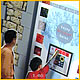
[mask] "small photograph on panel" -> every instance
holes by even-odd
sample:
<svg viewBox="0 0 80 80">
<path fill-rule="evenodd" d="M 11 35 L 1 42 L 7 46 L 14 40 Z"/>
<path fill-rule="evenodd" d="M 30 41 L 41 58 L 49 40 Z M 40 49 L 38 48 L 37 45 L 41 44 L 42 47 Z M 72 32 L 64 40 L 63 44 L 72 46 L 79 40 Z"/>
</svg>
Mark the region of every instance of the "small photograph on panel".
<svg viewBox="0 0 80 80">
<path fill-rule="evenodd" d="M 43 42 L 44 36 L 38 33 L 37 32 L 36 42 L 43 44 Z"/>
<path fill-rule="evenodd" d="M 45 31 L 46 25 L 46 23 L 40 20 L 39 19 L 38 28 L 39 29 Z"/>
<path fill-rule="evenodd" d="M 47 18 L 48 14 L 48 9 L 47 8 L 41 7 L 40 17 L 41 16 Z"/>
<path fill-rule="evenodd" d="M 39 55 L 37 56 L 41 56 L 41 50 L 43 49 L 37 46 L 35 46 L 34 50 L 34 54 Z"/>
</svg>

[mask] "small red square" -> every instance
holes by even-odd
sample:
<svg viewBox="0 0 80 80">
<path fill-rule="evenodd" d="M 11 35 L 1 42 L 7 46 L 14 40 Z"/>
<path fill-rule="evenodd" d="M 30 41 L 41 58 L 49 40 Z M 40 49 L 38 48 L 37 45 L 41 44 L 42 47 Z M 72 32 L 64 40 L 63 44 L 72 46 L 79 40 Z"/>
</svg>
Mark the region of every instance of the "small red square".
<svg viewBox="0 0 80 80">
<path fill-rule="evenodd" d="M 69 57 L 69 53 L 66 53 L 66 56 Z"/>
<path fill-rule="evenodd" d="M 42 44 L 43 42 L 44 36 L 40 34 L 37 33 L 36 42 L 38 42 Z"/>
<path fill-rule="evenodd" d="M 61 50 L 58 51 L 60 52 L 58 53 L 63 54 L 63 51 Z"/>
<path fill-rule="evenodd" d="M 62 54 L 65 55 L 65 52 L 63 50 Z"/>
</svg>

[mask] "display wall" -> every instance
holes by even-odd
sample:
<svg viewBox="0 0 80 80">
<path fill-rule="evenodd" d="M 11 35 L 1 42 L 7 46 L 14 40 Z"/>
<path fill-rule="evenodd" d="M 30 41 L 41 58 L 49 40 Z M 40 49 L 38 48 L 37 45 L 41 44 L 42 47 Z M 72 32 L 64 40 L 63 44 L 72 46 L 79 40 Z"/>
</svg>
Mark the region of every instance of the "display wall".
<svg viewBox="0 0 80 80">
<path fill-rule="evenodd" d="M 48 73 L 47 76 L 48 79 L 66 79 L 64 78 L 71 79 L 75 79 L 77 76 L 79 79 L 79 74 L 77 72 L 79 64 L 79 7 L 78 9 L 74 8 L 73 7 L 68 5 L 67 7 L 65 6 L 69 3 L 66 3 L 66 5 L 60 5 L 53 2 L 54 3 L 50 3 L 50 5 L 40 2 L 39 1 L 39 5 L 38 8 L 36 21 L 34 33 L 32 45 L 31 52 L 30 60 L 34 57 L 36 56 L 41 58 L 43 63 L 41 64 L 44 66 L 46 62 L 49 58 L 55 51 L 56 48 L 60 50 L 60 52 L 58 56 L 54 59 L 53 59 L 49 65 L 50 68 Z M 61 63 L 57 63 L 57 64 L 53 61 L 58 60 L 58 62 L 60 62 Z M 73 72 L 74 66 L 75 64 L 75 69 Z M 51 52 L 50 53 L 50 48 L 52 48 Z M 31 70 L 29 67 L 29 71 Z"/>
</svg>

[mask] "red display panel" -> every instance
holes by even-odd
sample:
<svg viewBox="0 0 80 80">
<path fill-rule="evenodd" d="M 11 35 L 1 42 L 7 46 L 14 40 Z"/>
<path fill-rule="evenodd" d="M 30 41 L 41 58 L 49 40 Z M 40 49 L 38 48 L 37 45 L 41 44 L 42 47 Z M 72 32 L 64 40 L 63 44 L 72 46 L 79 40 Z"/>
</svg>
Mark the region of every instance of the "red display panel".
<svg viewBox="0 0 80 80">
<path fill-rule="evenodd" d="M 35 54 L 39 56 L 41 56 L 41 48 L 37 46 L 35 46 L 34 50 L 34 54 Z"/>
<path fill-rule="evenodd" d="M 40 34 L 37 33 L 36 42 L 43 44 L 43 42 L 44 36 Z"/>
</svg>

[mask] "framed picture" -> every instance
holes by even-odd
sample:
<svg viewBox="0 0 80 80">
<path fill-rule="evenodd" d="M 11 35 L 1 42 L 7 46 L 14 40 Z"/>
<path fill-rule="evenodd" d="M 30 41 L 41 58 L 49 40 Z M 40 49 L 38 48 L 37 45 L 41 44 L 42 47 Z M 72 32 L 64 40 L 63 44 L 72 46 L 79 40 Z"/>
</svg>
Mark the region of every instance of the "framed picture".
<svg viewBox="0 0 80 80">
<path fill-rule="evenodd" d="M 41 16 L 47 18 L 48 14 L 48 9 L 47 8 L 41 7 L 40 17 Z"/>
<path fill-rule="evenodd" d="M 46 23 L 42 21 L 39 20 L 38 27 L 38 29 L 45 31 Z"/>
<path fill-rule="evenodd" d="M 59 52 L 55 58 L 53 58 L 49 64 L 49 67 L 50 69 L 55 71 L 65 76 L 68 76 L 70 66 L 73 53 L 72 53 L 68 51 L 58 47 L 52 44 L 50 44 L 48 53 L 47 62 L 49 58 L 53 55 L 56 50 L 59 50 Z"/>
<path fill-rule="evenodd" d="M 34 54 L 39 55 L 37 56 L 41 56 L 41 50 L 43 49 L 37 46 L 35 46 L 34 50 Z"/>
<path fill-rule="evenodd" d="M 43 42 L 44 36 L 41 34 L 37 33 L 36 42 L 43 44 Z"/>
</svg>

